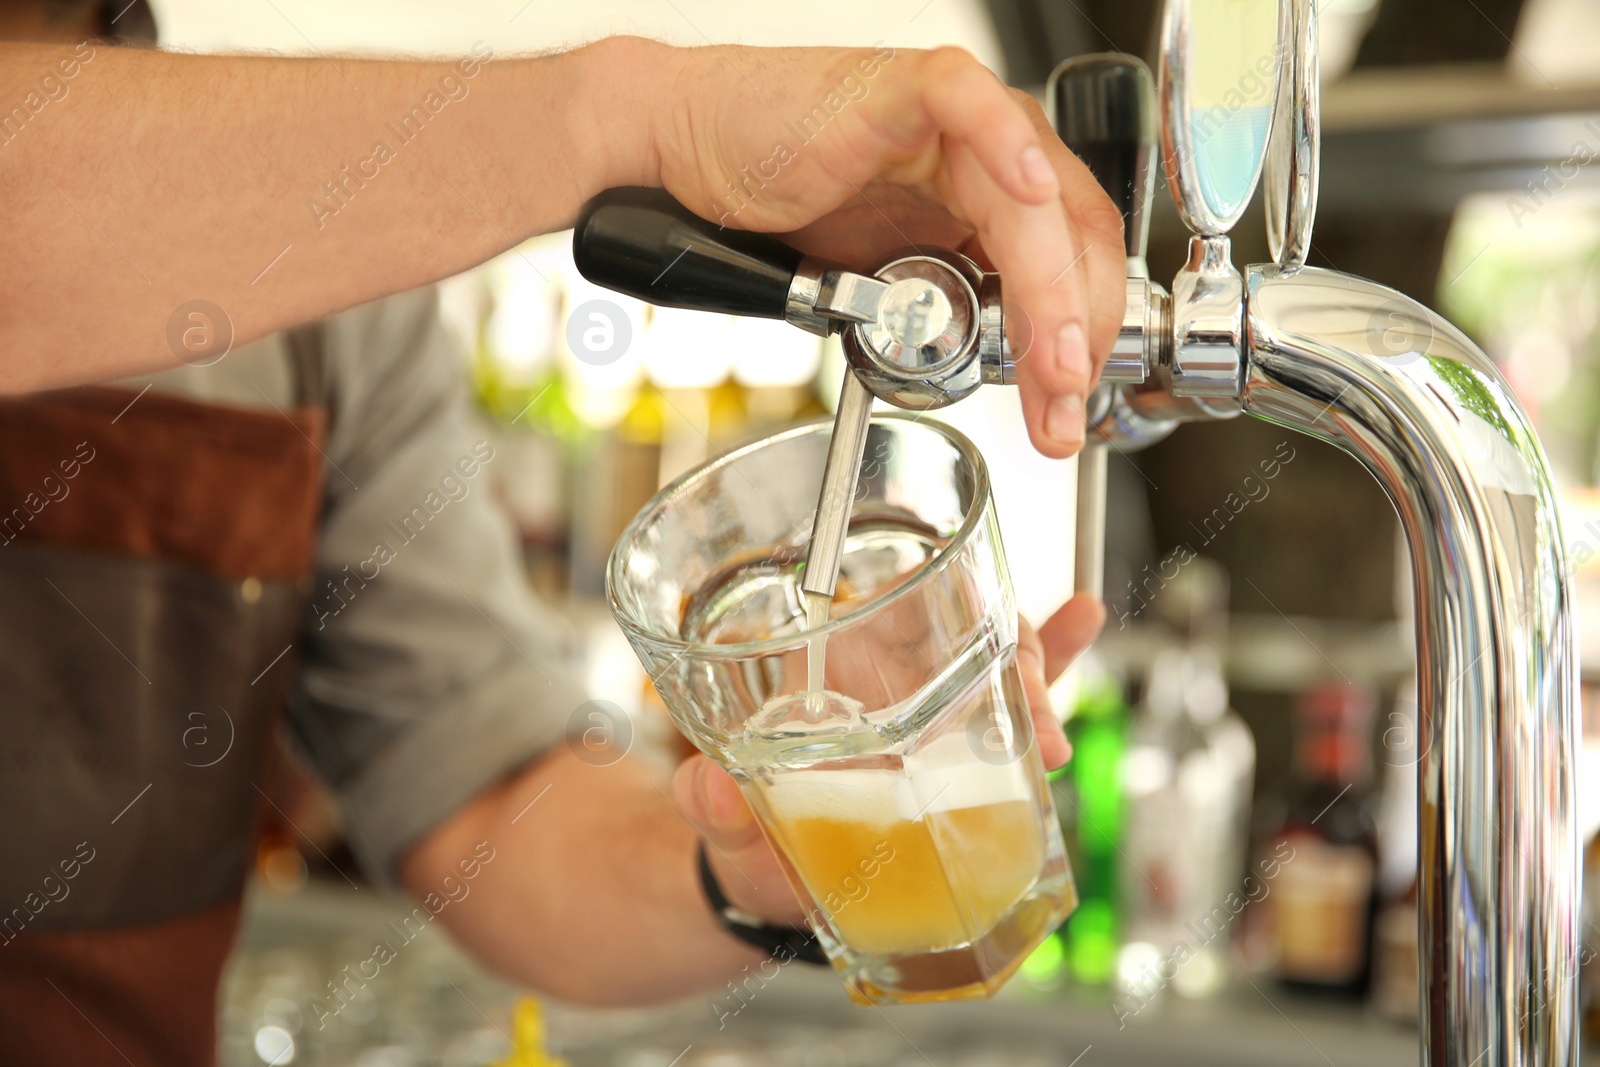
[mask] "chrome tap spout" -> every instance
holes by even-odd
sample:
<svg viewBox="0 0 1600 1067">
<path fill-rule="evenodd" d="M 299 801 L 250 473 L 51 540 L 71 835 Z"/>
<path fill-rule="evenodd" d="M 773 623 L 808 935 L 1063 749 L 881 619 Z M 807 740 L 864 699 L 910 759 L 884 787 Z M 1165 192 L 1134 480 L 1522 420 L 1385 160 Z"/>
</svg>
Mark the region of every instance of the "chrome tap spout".
<svg viewBox="0 0 1600 1067">
<path fill-rule="evenodd" d="M 1356 457 L 1379 481 L 1399 513 L 1413 564 L 1418 678 L 1420 956 L 1424 1063 L 1440 1067 L 1577 1064 L 1577 1014 L 1579 915 L 1575 777 L 1577 672 L 1572 600 L 1555 497 L 1545 456 L 1521 407 L 1497 369 L 1461 332 L 1419 304 L 1376 283 L 1330 271 L 1266 266 L 1247 271 L 1247 373 L 1243 403 L 1247 414 L 1310 434 Z"/>
</svg>

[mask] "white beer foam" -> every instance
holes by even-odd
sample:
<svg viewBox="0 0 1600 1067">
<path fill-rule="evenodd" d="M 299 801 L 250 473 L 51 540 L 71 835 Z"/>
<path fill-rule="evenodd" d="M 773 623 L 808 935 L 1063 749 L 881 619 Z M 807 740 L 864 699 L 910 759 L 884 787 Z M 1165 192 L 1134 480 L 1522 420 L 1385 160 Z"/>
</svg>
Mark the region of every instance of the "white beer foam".
<svg viewBox="0 0 1600 1067">
<path fill-rule="evenodd" d="M 825 768 L 790 771 L 777 776 L 765 790 L 766 800 L 779 819 L 820 818 L 888 825 L 894 821 L 913 821 L 926 815 L 1014 801 L 1032 802 L 1033 797 L 1025 759 L 995 765 L 976 758 L 962 734 L 944 736 L 907 759 L 905 771 Z"/>
<path fill-rule="evenodd" d="M 974 751 L 975 742 L 963 733 L 951 733 L 940 737 L 907 760 L 910 779 L 924 806 L 934 813 L 1008 802 L 1033 800 L 1027 753 L 1008 761 L 991 756 L 992 762 L 980 759 Z"/>
<path fill-rule="evenodd" d="M 845 769 L 810 769 L 786 772 L 776 777 L 765 791 L 768 804 L 779 819 L 814 818 L 882 825 L 913 818 L 918 810 L 910 782 L 899 772 L 884 770 Z"/>
</svg>

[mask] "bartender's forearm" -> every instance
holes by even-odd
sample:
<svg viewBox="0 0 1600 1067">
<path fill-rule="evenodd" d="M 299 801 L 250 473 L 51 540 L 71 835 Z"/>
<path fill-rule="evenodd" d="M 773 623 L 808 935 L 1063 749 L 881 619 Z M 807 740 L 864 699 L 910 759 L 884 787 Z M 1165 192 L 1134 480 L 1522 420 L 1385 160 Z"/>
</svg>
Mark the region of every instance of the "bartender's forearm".
<svg viewBox="0 0 1600 1067">
<path fill-rule="evenodd" d="M 513 980 L 574 1003 L 632 1005 L 680 997 L 725 983 L 762 958 L 719 928 L 701 892 L 695 865 L 696 834 L 669 802 L 670 784 L 641 762 L 627 758 L 604 768 L 587 765 L 563 749 L 474 801 L 413 848 L 402 863 L 402 881 L 419 898 L 436 889 L 482 841 L 495 848 L 494 861 L 481 867 L 468 897 L 440 912 L 440 920 L 484 963 Z"/>
<path fill-rule="evenodd" d="M 666 48 L 636 39 L 610 39 L 577 51 L 536 59 L 480 58 L 462 69 L 453 58 L 423 61 L 209 57 L 83 45 L 0 45 L 0 219 L 8 239 L 0 270 L 0 391 L 11 392 L 174 366 L 166 335 L 175 310 L 194 300 L 210 301 L 231 319 L 236 344 L 364 301 L 453 275 L 528 237 L 569 224 L 584 199 L 608 185 L 654 181 L 648 105 L 659 91 Z M 46 75 L 53 77 L 51 97 L 40 91 Z"/>
</svg>

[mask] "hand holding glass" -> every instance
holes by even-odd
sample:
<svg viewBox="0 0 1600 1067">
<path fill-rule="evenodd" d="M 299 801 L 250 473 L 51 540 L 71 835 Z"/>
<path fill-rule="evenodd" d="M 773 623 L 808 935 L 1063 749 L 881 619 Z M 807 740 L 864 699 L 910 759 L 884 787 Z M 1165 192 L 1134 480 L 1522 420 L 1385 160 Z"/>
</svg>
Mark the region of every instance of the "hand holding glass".
<svg viewBox="0 0 1600 1067">
<path fill-rule="evenodd" d="M 1017 618 L 983 460 L 963 435 L 931 421 L 889 416 L 871 425 L 835 600 L 827 624 L 807 629 L 800 580 L 829 438 L 827 423 L 807 424 L 745 447 L 691 472 L 660 492 L 625 531 L 611 558 L 607 586 L 612 608 L 684 735 L 735 776 L 852 996 L 867 1004 L 990 996 L 1076 903 L 1016 661 Z"/>
</svg>

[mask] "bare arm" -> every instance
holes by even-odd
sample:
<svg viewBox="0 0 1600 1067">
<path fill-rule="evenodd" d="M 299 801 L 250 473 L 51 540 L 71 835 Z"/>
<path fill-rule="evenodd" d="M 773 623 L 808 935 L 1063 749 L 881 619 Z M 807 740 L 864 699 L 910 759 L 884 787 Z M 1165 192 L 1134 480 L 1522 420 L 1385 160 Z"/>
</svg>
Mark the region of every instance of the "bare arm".
<svg viewBox="0 0 1600 1067">
<path fill-rule="evenodd" d="M 637 40 L 619 39 L 542 59 L 470 59 L 411 62 L 191 56 L 114 48 L 104 45 L 0 45 L 0 105 L 21 110 L 0 113 L 0 208 L 10 251 L 0 264 L 0 387 L 12 391 L 151 370 L 175 364 L 167 329 L 175 311 L 192 300 L 210 301 L 231 320 L 236 344 L 321 315 L 457 273 L 531 235 L 566 225 L 584 199 L 606 185 L 650 180 L 648 117 L 619 104 L 610 88 L 665 51 Z M 47 74 L 67 90 L 55 100 L 40 91 Z M 609 135 L 603 145 L 592 134 L 602 113 Z M 47 101 L 35 114 L 28 106 L 30 92 Z"/>
<path fill-rule="evenodd" d="M 562 748 L 508 782 L 479 796 L 411 850 L 401 865 L 402 884 L 421 901 L 453 875 L 452 885 L 463 882 L 459 864 L 485 841 L 495 854 L 470 883 L 470 895 L 440 911 L 439 920 L 484 964 L 514 980 L 571 1002 L 610 1006 L 643 1004 L 677 997 L 721 984 L 762 957 L 720 929 L 700 891 L 695 865 L 696 831 L 670 804 L 671 782 L 632 757 L 608 766 L 591 766 Z M 766 890 L 793 901 L 775 869 Z"/>
<path fill-rule="evenodd" d="M 1084 166 L 1055 139 L 1038 108 L 960 50 L 675 48 L 624 37 L 538 60 L 400 61 L 204 57 L 87 47 L 0 45 L 0 110 L 0 171 L 0 223 L 10 242 L 0 273 L 0 392 L 155 370 L 208 351 L 178 346 L 193 301 L 209 301 L 237 342 L 458 272 L 534 234 L 569 224 L 586 197 L 615 184 L 662 185 L 699 213 L 739 228 L 788 232 L 805 248 L 861 267 L 908 243 L 968 244 L 1005 275 L 1028 430 L 1041 452 L 1065 457 L 1082 445 L 1084 398 L 1121 320 L 1124 268 L 1119 215 Z M 38 93 L 46 76 L 67 87 L 55 100 Z M 63 59 L 78 66 L 64 82 Z"/>
</svg>

